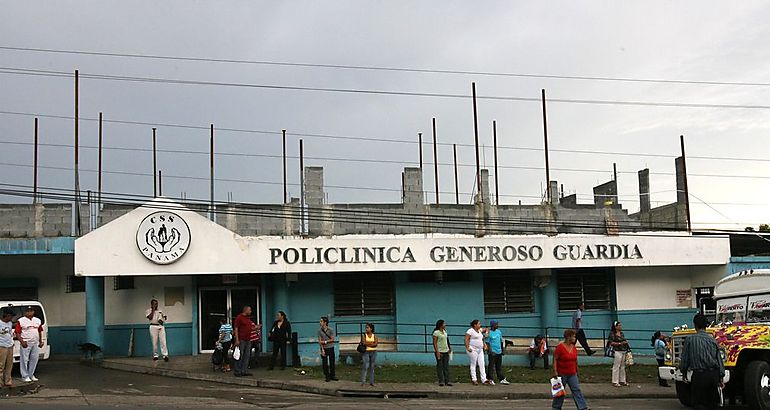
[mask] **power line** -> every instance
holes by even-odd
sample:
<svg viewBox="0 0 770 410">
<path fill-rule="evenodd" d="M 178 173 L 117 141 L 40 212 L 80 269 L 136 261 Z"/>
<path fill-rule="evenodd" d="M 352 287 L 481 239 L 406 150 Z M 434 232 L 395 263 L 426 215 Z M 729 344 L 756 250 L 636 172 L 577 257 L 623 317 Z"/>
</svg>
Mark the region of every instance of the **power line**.
<svg viewBox="0 0 770 410">
<path fill-rule="evenodd" d="M 465 94 L 456 94 L 432 92 L 421 92 L 344 88 L 297 86 L 228 82 L 177 79 L 167 78 L 111 75 L 103 74 L 90 74 L 81 72 L 79 78 L 115 81 L 171 84 L 231 87 L 293 91 L 307 91 L 358 94 L 363 95 L 380 95 L 460 99 L 469 99 L 473 96 Z M 765 110 L 770 109 L 770 105 L 690 103 L 641 101 L 604 100 L 594 99 L 577 99 L 549 98 L 550 103 L 631 106 L 648 107 L 705 108 L 736 109 L 754 109 Z M 43 70 L 8 67 L 0 67 L 0 73 L 5 74 L 72 78 L 74 74 L 65 71 Z M 540 102 L 540 98 L 513 96 L 477 96 L 476 99 L 500 101 Z"/>
<path fill-rule="evenodd" d="M 287 132 L 287 135 L 301 137 L 327 139 L 336 139 L 356 141 L 407 144 L 418 144 L 418 141 L 361 136 L 313 133 Z M 669 158 L 674 159 L 679 155 L 655 153 L 609 151 L 593 150 L 560 149 L 549 148 L 549 152 L 554 152 L 575 154 L 615 155 L 622 156 Z M 104 118 L 102 122 L 125 125 L 148 126 L 203 130 L 209 130 L 209 126 L 201 126 L 186 124 L 124 120 Z M 687 159 L 762 162 L 770 162 L 770 158 L 742 157 L 725 157 L 688 155 Z M 72 116 L 14 111 L 0 111 L 0 114 L 68 120 L 75 120 Z M 247 133 L 279 136 L 283 134 L 277 131 L 225 127 L 216 129 L 220 132 Z M 529 151 L 543 151 L 543 148 L 499 145 L 498 149 Z M 442 146 L 474 147 L 473 144 L 463 143 L 437 142 L 437 145 Z M 82 116 L 78 119 L 82 121 L 96 122 L 99 118 Z"/>
<path fill-rule="evenodd" d="M 385 66 L 355 65 L 311 63 L 259 60 L 251 60 L 227 58 L 213 58 L 182 56 L 167 56 L 161 55 L 87 51 L 5 46 L 0 46 L 4 50 L 63 54 L 129 58 L 140 59 L 225 63 L 256 65 L 290 67 L 317 68 L 417 73 L 466 75 L 500 77 L 531 78 L 577 80 L 643 83 L 706 85 L 748 86 L 763 87 L 770 86 L 770 83 L 697 80 L 686 80 L 643 78 L 565 75 L 505 72 L 461 70 L 417 68 Z"/>
</svg>

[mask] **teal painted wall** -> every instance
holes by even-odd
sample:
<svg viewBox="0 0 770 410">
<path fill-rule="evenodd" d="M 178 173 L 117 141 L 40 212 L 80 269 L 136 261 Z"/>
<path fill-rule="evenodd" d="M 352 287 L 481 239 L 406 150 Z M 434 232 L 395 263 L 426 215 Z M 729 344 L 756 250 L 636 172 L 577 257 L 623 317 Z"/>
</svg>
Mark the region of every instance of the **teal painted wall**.
<svg viewBox="0 0 770 410">
<path fill-rule="evenodd" d="M 0 255 L 42 254 L 74 254 L 74 245 L 75 237 L 54 237 L 52 238 L 0 238 Z"/>
<path fill-rule="evenodd" d="M 130 324 L 128 325 L 105 325 L 103 353 L 108 356 L 127 356 L 131 329 L 134 329 L 134 349 L 133 356 L 138 357 L 146 356 L 151 357 L 152 347 L 147 324 Z M 49 328 L 49 341 L 54 355 L 79 354 L 78 345 L 85 342 L 86 338 L 85 326 L 61 326 Z M 192 343 L 192 323 L 172 323 L 166 325 L 167 342 L 170 355 L 189 355 L 193 353 Z"/>
<path fill-rule="evenodd" d="M 728 270 L 727 274 L 730 274 L 745 270 L 754 269 L 770 269 L 770 256 L 748 256 L 746 257 L 731 257 L 730 262 L 728 265 Z"/>
</svg>

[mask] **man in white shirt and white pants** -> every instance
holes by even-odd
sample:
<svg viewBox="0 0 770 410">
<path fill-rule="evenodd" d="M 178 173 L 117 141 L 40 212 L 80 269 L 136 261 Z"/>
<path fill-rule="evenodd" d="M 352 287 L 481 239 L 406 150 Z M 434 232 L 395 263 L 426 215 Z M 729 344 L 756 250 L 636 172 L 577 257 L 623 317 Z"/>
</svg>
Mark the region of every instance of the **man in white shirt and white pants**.
<svg viewBox="0 0 770 410">
<path fill-rule="evenodd" d="M 25 309 L 24 315 L 18 319 L 17 328 L 18 337 L 21 346 L 20 365 L 20 370 L 21 376 L 24 382 L 39 381 L 34 375 L 39 358 L 40 350 L 43 346 L 42 333 L 43 329 L 41 320 L 34 316 L 35 312 L 33 307 L 30 306 Z"/>
<path fill-rule="evenodd" d="M 164 361 L 169 361 L 168 354 L 165 329 L 164 325 L 167 318 L 159 308 L 157 299 L 153 299 L 151 302 L 151 307 L 145 311 L 145 316 L 150 322 L 149 330 L 152 342 L 153 356 L 153 360 L 158 360 L 158 341 L 160 344 L 160 350 Z"/>
</svg>

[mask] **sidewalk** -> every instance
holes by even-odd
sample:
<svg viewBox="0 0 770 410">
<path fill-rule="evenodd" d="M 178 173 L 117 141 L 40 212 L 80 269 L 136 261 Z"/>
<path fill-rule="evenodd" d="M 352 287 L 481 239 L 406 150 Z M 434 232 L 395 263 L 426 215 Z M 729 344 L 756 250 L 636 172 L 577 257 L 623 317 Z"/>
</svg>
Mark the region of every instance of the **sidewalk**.
<svg viewBox="0 0 770 410">
<path fill-rule="evenodd" d="M 209 355 L 173 357 L 170 362 L 153 361 L 149 358 L 106 358 L 100 365 L 105 368 L 137 373 L 159 375 L 187 379 L 256 387 L 278 389 L 335 396 L 364 397 L 486 399 L 541 399 L 550 397 L 550 387 L 547 382 L 541 384 L 525 383 L 513 383 L 507 386 L 474 386 L 468 383 L 457 383 L 450 387 L 441 387 L 436 384 L 424 383 L 379 383 L 374 386 L 361 386 L 358 382 L 348 381 L 327 382 L 301 374 L 296 370 L 292 369 L 268 371 L 264 368 L 252 369 L 253 376 L 236 378 L 230 373 L 214 372 L 212 368 Z M 593 384 L 588 383 L 580 385 L 587 398 L 676 398 L 674 387 L 665 388 L 652 384 L 634 384 L 630 387 L 616 388 L 608 384 Z"/>
</svg>

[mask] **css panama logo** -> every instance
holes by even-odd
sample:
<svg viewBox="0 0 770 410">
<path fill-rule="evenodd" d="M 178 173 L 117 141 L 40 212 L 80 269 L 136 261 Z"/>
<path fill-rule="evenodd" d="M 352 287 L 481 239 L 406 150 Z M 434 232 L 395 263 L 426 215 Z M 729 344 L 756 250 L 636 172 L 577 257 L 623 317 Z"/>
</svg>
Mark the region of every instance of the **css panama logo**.
<svg viewBox="0 0 770 410">
<path fill-rule="evenodd" d="M 139 225 L 136 236 L 137 245 L 142 254 L 151 261 L 157 264 L 171 264 L 183 256 L 190 246 L 191 236 L 189 227 L 184 219 L 174 213 L 166 211 L 159 211 L 146 216 Z"/>
</svg>

